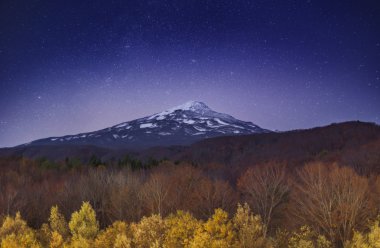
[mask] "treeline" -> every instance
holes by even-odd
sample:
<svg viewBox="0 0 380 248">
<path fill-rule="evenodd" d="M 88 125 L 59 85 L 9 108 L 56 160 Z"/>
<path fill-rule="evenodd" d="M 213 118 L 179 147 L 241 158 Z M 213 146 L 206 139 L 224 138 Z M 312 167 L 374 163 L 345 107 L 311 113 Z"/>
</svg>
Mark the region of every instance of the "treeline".
<svg viewBox="0 0 380 248">
<path fill-rule="evenodd" d="M 186 247 L 193 248 L 216 247 L 260 247 L 264 248 L 277 247 L 308 248 L 328 248 L 333 247 L 332 242 L 323 235 L 315 231 L 309 226 L 305 225 L 292 232 L 282 229 L 277 230 L 274 236 L 266 236 L 266 227 L 259 215 L 254 215 L 246 202 L 243 206 L 239 204 L 236 211 L 232 217 L 225 211 L 221 209 L 215 209 L 212 215 L 207 220 L 197 219 L 191 213 L 178 210 L 164 218 L 158 214 L 153 214 L 148 217 L 143 217 L 140 221 L 129 223 L 122 221 L 116 221 L 104 229 L 100 229 L 95 211 L 88 202 L 84 202 L 79 210 L 74 211 L 68 223 L 56 205 L 51 208 L 48 220 L 38 229 L 31 229 L 17 211 L 15 217 L 9 216 L 5 217 L 0 228 L 0 245 L 5 248 L 34 247 L 32 248 L 47 247 L 53 248 L 68 247 L 82 248 L 86 247 L 105 248 L 111 247 L 118 248 L 143 247 Z M 351 240 L 346 240 L 343 246 L 352 248 L 367 247 L 378 247 L 380 240 L 380 231 L 379 220 L 375 220 L 369 227 L 366 233 L 355 232 Z"/>
<path fill-rule="evenodd" d="M 127 155 L 120 159 L 112 159 L 104 161 L 99 157 L 93 154 L 88 160 L 84 162 L 84 161 L 78 158 L 71 158 L 67 157 L 62 161 L 57 161 L 49 159 L 45 157 L 41 157 L 36 159 L 33 163 L 33 165 L 38 167 L 42 169 L 54 169 L 65 170 L 78 168 L 83 166 L 83 165 L 92 167 L 105 166 L 111 166 L 116 167 L 120 169 L 123 168 L 127 168 L 132 170 L 147 169 L 157 166 L 166 159 L 157 160 L 157 159 L 150 157 L 143 161 L 139 159 Z"/>
<path fill-rule="evenodd" d="M 371 242 L 380 243 L 380 230 L 377 219 L 380 203 L 380 177 L 372 173 L 360 174 L 352 168 L 324 162 L 312 162 L 295 169 L 288 165 L 274 161 L 251 166 L 238 173 L 236 177 L 226 177 L 223 166 L 216 164 L 197 166 L 191 164 L 162 161 L 151 167 L 134 169 L 128 166 L 78 166 L 70 168 L 62 167 L 51 169 L 41 168 L 41 162 L 24 159 L 0 160 L 0 209 L 2 226 L 0 236 L 6 247 L 13 242 L 15 247 L 22 247 L 28 238 L 24 237 L 24 232 L 31 236 L 32 243 L 47 247 L 62 247 L 62 245 L 77 247 L 97 247 L 153 247 L 345 247 L 372 247 Z M 60 231 L 51 222 L 53 211 L 59 212 L 59 220 L 70 220 L 65 232 Z M 89 220 L 95 223 L 90 235 L 77 233 L 89 227 Z M 238 203 L 248 203 L 240 207 Z M 109 241 L 96 241 L 104 238 Z M 115 245 L 117 239 L 121 246 Z M 55 246 L 51 242 L 60 244 Z"/>
</svg>

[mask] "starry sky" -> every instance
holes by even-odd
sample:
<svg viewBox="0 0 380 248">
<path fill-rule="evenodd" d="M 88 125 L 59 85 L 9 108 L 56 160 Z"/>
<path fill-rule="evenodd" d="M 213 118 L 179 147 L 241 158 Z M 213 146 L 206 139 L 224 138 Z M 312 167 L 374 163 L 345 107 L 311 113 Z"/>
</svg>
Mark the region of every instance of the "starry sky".
<svg viewBox="0 0 380 248">
<path fill-rule="evenodd" d="M 237 118 L 255 123 L 264 128 L 281 131 L 319 126 L 341 121 L 358 120 L 380 123 L 380 3 L 376 0 L 351 1 L 295 0 L 198 0 L 103 0 L 59 1 L 37 0 L 0 0 L 0 147 L 16 145 L 41 138 L 96 130 L 155 113 L 191 100 L 203 101 L 213 110 L 230 114 Z"/>
</svg>

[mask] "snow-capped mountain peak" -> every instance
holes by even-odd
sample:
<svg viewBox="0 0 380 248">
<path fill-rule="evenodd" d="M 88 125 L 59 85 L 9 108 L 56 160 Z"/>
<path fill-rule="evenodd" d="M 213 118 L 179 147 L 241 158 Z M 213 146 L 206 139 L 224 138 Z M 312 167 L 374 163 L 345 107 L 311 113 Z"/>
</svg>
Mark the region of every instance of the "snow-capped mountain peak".
<svg viewBox="0 0 380 248">
<path fill-rule="evenodd" d="M 247 122 L 236 119 L 232 116 L 214 111 L 208 107 L 205 103 L 197 101 L 190 101 L 183 104 L 150 116 L 126 122 L 104 129 L 98 131 L 60 137 L 52 137 L 31 142 L 29 145 L 92 145 L 104 147 L 125 148 L 145 148 L 154 146 L 183 145 L 189 144 L 207 138 L 232 135 L 240 135 L 267 132 L 269 131 L 261 128 L 251 122 Z"/>
<path fill-rule="evenodd" d="M 166 110 L 162 112 L 153 115 L 149 118 L 152 119 L 157 118 L 157 117 L 162 119 L 165 117 L 164 116 L 172 114 L 176 111 L 192 111 L 201 114 L 211 111 L 211 110 L 205 103 L 197 101 L 188 101 L 188 102 Z"/>
<path fill-rule="evenodd" d="M 205 111 L 209 111 L 211 110 L 205 103 L 197 101 L 189 101 L 183 104 L 170 109 L 167 111 L 170 111 L 175 112 L 173 111 L 179 110 L 186 111 L 186 110 L 190 111 L 201 112 Z"/>
</svg>

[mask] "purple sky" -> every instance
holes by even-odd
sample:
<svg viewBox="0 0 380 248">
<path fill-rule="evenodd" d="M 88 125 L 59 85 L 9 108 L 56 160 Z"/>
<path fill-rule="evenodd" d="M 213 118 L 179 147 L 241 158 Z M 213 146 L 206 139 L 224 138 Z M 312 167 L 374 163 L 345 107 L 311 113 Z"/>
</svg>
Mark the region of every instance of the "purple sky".
<svg viewBox="0 0 380 248">
<path fill-rule="evenodd" d="M 376 1 L 226 1 L 153 1 L 67 1 L 63 4 L 52 1 L 30 1 L 4 0 L 0 5 L 0 147 L 17 145 L 39 138 L 92 131 L 155 113 L 191 100 L 202 101 L 216 111 L 227 113 L 239 119 L 250 121 L 264 128 L 275 130 L 286 130 L 313 127 L 341 121 L 356 120 L 380 122 L 380 15 L 380 4 Z"/>
</svg>

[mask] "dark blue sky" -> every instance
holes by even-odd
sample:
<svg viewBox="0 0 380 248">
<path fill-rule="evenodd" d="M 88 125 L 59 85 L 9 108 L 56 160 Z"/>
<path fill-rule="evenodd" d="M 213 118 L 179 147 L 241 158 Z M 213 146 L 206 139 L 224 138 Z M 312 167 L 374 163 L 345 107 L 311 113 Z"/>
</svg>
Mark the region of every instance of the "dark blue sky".
<svg viewBox="0 0 380 248">
<path fill-rule="evenodd" d="M 153 0 L 149 1 L 139 0 L 102 1 L 92 0 L 73 1 L 1 0 L 0 8 L 0 146 L 12 146 L 40 138 L 95 130 L 154 113 L 190 100 L 203 101 L 216 111 L 228 113 L 240 119 L 253 122 L 265 128 L 283 130 L 312 127 L 341 121 L 356 120 L 380 122 L 380 1 L 327 1 L 307 0 L 303 1 L 269 0 L 254 1 L 224 0 L 175 1 Z"/>
</svg>

